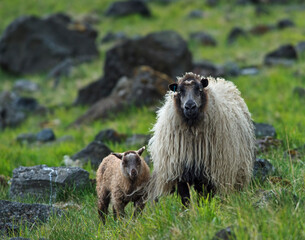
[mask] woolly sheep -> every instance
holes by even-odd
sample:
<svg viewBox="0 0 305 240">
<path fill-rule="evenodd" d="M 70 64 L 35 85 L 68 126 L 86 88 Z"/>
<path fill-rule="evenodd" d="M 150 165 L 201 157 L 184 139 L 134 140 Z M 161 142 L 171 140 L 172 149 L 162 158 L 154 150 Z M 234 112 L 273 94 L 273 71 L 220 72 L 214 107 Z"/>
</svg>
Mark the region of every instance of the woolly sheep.
<svg viewBox="0 0 305 240">
<path fill-rule="evenodd" d="M 104 158 L 97 171 L 96 181 L 97 181 L 96 189 L 98 197 L 98 212 L 103 222 L 105 223 L 105 218 L 108 213 L 108 207 L 111 199 L 113 206 L 114 217 L 124 216 L 124 207 L 131 201 L 134 202 L 135 208 L 135 215 L 144 208 L 144 198 L 147 196 L 146 191 L 146 187 L 150 177 L 150 169 L 143 159 L 140 157 L 146 147 L 142 147 L 137 151 L 129 151 L 122 153 L 113 153 Z"/>
<path fill-rule="evenodd" d="M 253 123 L 247 107 L 239 91 L 233 83 L 220 78 L 215 79 L 211 77 L 207 78 L 191 73 L 187 73 L 182 77 L 178 77 L 178 83 L 169 84 L 170 90 L 165 97 L 165 104 L 157 111 L 157 120 L 152 130 L 153 135 L 149 142 L 148 147 L 153 162 L 154 168 L 148 191 L 149 198 L 153 200 L 162 195 L 170 193 L 176 187 L 184 205 L 188 204 L 189 196 L 189 186 L 194 185 L 194 189 L 200 194 L 205 193 L 228 193 L 234 189 L 241 189 L 249 183 L 252 172 L 254 159 L 255 139 Z"/>
</svg>

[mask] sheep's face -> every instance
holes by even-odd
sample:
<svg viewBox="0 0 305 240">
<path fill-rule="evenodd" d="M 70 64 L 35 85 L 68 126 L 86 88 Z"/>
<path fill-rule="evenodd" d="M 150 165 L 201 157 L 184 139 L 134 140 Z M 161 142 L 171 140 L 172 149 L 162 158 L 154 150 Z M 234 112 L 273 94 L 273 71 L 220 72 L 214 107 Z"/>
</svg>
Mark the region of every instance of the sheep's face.
<svg viewBox="0 0 305 240">
<path fill-rule="evenodd" d="M 200 114 L 202 108 L 203 109 L 207 101 L 207 97 L 204 88 L 208 86 L 208 79 L 203 79 L 200 81 L 193 79 L 185 79 L 180 83 L 176 83 L 169 85 L 169 89 L 177 93 L 175 96 L 176 100 L 176 104 L 179 109 L 186 120 L 190 125 L 194 124 L 198 118 Z"/>
<path fill-rule="evenodd" d="M 122 154 L 118 153 L 115 153 L 113 154 L 122 160 L 121 167 L 124 176 L 132 180 L 132 181 L 136 179 L 140 173 L 142 164 L 141 163 L 141 159 L 140 157 L 143 152 L 145 149 L 145 147 L 143 147 L 137 151 L 129 151 Z"/>
</svg>

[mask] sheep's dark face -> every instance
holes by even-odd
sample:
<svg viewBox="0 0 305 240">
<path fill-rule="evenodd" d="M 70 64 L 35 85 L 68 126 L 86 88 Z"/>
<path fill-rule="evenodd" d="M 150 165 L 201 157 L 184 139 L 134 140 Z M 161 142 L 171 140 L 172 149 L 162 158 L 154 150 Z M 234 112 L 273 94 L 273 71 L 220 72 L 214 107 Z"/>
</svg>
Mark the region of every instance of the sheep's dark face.
<svg viewBox="0 0 305 240">
<path fill-rule="evenodd" d="M 145 147 L 143 147 L 137 151 L 129 151 L 122 154 L 118 153 L 115 153 L 113 154 L 122 160 L 121 167 L 123 174 L 127 177 L 133 181 L 137 178 L 141 171 L 141 166 L 142 166 L 140 157 L 143 152 L 145 149 Z"/>
<path fill-rule="evenodd" d="M 178 84 L 176 83 L 169 85 L 169 89 L 173 91 L 177 92 L 176 99 L 176 104 L 188 124 L 193 125 L 197 120 L 199 116 L 201 111 L 206 104 L 207 100 L 206 92 L 205 94 L 204 88 L 208 86 L 208 79 L 203 79 L 200 81 L 193 79 L 187 79 L 182 81 L 182 82 Z"/>
</svg>

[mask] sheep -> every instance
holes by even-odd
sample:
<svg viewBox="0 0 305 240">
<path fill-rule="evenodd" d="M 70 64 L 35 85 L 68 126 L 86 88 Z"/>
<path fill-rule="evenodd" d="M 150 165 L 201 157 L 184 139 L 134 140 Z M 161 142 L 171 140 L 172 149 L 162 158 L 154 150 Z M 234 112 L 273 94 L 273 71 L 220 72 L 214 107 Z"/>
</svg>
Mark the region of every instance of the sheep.
<svg viewBox="0 0 305 240">
<path fill-rule="evenodd" d="M 184 206 L 188 205 L 190 196 L 189 187 L 194 185 L 195 191 L 199 194 L 225 194 L 235 190 L 241 189 L 249 183 L 253 169 L 255 142 L 254 128 L 250 113 L 239 91 L 233 83 L 220 78 L 215 79 L 211 77 L 205 78 L 190 72 L 178 78 L 178 83 L 169 84 L 169 90 L 165 97 L 165 104 L 157 111 L 157 120 L 152 129 L 153 134 L 148 144 L 148 149 L 151 155 L 154 168 L 148 188 L 148 198 L 154 200 L 164 194 L 171 193 L 177 186 L 177 192 L 180 197 Z"/>
<path fill-rule="evenodd" d="M 134 216 L 145 207 L 144 201 L 146 196 L 146 186 L 150 178 L 150 170 L 147 164 L 140 156 L 145 151 L 145 146 L 136 151 L 129 151 L 122 153 L 113 153 L 104 158 L 97 171 L 96 176 L 96 181 L 97 183 L 96 188 L 98 199 L 98 213 L 104 224 L 105 222 L 105 218 L 108 213 L 108 207 L 111 199 L 113 206 L 113 213 L 115 218 L 124 216 L 124 208 L 130 201 L 134 202 L 135 209 Z"/>
</svg>

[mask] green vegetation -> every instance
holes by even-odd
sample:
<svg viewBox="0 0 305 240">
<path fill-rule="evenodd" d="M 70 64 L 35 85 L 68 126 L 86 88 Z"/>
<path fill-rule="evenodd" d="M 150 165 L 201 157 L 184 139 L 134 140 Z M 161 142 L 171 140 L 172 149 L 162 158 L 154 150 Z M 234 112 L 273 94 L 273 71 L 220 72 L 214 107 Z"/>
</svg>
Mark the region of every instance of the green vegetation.
<svg viewBox="0 0 305 240">
<path fill-rule="evenodd" d="M 196 193 L 192 193 L 192 203 L 188 210 L 183 210 L 179 200 L 175 195 L 163 197 L 156 205 L 149 203 L 140 217 L 132 220 L 132 207 L 128 205 L 126 218 L 120 221 L 114 221 L 110 215 L 105 226 L 98 220 L 95 189 L 89 189 L 81 193 L 73 194 L 67 199 L 77 206 L 68 208 L 66 217 L 62 218 L 54 217 L 47 223 L 35 229 L 23 229 L 20 236 L 36 239 L 43 237 L 47 239 L 204 239 L 211 239 L 217 231 L 233 225 L 237 239 L 305 239 L 304 202 L 305 176 L 304 155 L 297 160 L 284 157 L 285 151 L 305 144 L 305 127 L 304 100 L 293 94 L 293 87 L 298 86 L 305 86 L 305 62 L 303 57 L 291 67 L 263 67 L 262 62 L 265 54 L 283 44 L 290 43 L 295 44 L 304 39 L 304 10 L 293 5 L 283 6 L 274 5 L 268 8 L 269 15 L 256 16 L 254 5 L 238 6 L 224 2 L 215 8 L 208 7 L 201 0 L 176 1 L 168 5 L 161 5 L 155 2 L 149 4 L 153 14 L 153 18 L 142 18 L 138 16 L 132 16 L 116 19 L 103 17 L 102 14 L 111 1 L 107 0 L 46 1 L 30 0 L 24 0 L 0 1 L 0 32 L 3 32 L 7 25 L 17 17 L 32 14 L 42 16 L 60 11 L 75 17 L 94 12 L 102 19 L 95 27 L 100 34 L 97 43 L 109 31 L 123 31 L 129 35 L 144 35 L 150 32 L 168 29 L 177 30 L 186 40 L 191 32 L 204 30 L 213 35 L 218 41 L 218 47 L 204 47 L 190 40 L 189 45 L 195 60 L 206 59 L 219 64 L 231 61 L 237 62 L 240 66 L 261 65 L 260 74 L 253 76 L 242 76 L 228 78 L 237 85 L 248 105 L 254 121 L 270 123 L 277 129 L 277 138 L 283 141 L 283 145 L 257 157 L 268 158 L 277 169 L 276 175 L 284 179 L 278 182 L 269 179 L 263 183 L 254 183 L 243 191 L 229 196 L 218 196 L 212 199 L 197 199 Z M 52 80 L 46 80 L 46 73 L 21 77 L 39 83 L 41 90 L 34 94 L 41 104 L 54 109 L 46 116 L 32 115 L 21 125 L 13 129 L 6 129 L 0 133 L 0 174 L 11 177 L 13 169 L 19 166 L 31 166 L 39 164 L 46 164 L 50 166 L 62 166 L 63 155 L 72 155 L 87 145 L 100 130 L 110 127 L 121 133 L 131 134 L 136 133 L 148 133 L 155 120 L 154 108 L 132 108 L 109 119 L 105 119 L 77 128 L 66 127 L 85 111 L 86 107 L 68 107 L 76 97 L 78 89 L 101 76 L 105 57 L 105 52 L 112 44 L 99 45 L 100 57 L 91 63 L 81 65 L 75 68 L 70 77 L 63 78 L 57 90 L 52 89 Z M 238 26 L 248 29 L 257 24 L 273 24 L 284 18 L 291 18 L 298 27 L 272 31 L 262 36 L 252 36 L 247 39 L 240 39 L 230 47 L 226 43 L 226 38 L 231 27 Z M 42 145 L 19 145 L 15 140 L 20 133 L 39 132 L 43 126 L 51 126 L 57 137 L 68 135 L 74 136 L 72 141 Z M 0 90 L 10 90 L 15 80 L 21 78 L 0 71 Z M 268 203 L 258 207 L 261 191 L 273 191 L 273 197 Z M 187 14 L 194 9 L 204 9 L 204 19 L 187 19 Z M 107 143 L 113 151 L 126 151 L 126 145 Z M 8 188 L 0 187 L 0 199 L 9 199 Z M 92 179 L 96 174 L 87 165 Z"/>
</svg>

